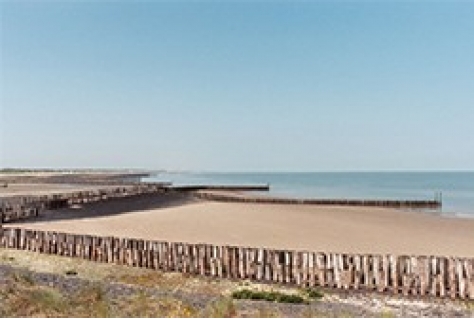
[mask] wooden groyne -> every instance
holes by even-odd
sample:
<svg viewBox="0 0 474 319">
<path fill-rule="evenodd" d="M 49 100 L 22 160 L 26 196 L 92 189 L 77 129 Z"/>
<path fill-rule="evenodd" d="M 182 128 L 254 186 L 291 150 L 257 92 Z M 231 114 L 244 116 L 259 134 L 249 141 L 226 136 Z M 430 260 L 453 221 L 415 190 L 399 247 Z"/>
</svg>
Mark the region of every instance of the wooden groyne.
<svg viewBox="0 0 474 319">
<path fill-rule="evenodd" d="M 349 254 L 297 251 L 187 243 L 96 236 L 0 227 L 0 247 L 84 259 L 99 262 L 147 268 L 220 278 L 251 280 L 257 282 L 287 284 L 302 287 L 325 287 L 351 291 L 375 291 L 397 295 L 414 296 L 447 297 L 455 299 L 474 300 L 474 258 L 466 258 L 431 256 L 406 256 L 367 254 Z"/>
<path fill-rule="evenodd" d="M 306 199 L 286 198 L 282 198 L 259 196 L 252 196 L 225 194 L 221 194 L 217 192 L 209 192 L 200 190 L 194 193 L 195 197 L 203 199 L 224 202 L 256 203 L 269 204 L 293 204 L 316 205 L 358 206 L 381 207 L 404 208 L 425 208 L 436 209 L 442 207 L 442 202 L 436 199 L 434 200 L 382 200 L 336 199 Z"/>
<path fill-rule="evenodd" d="M 177 191 L 206 191 L 204 190 L 211 191 L 268 191 L 271 189 L 268 183 L 263 185 L 192 185 L 172 186 L 168 186 L 169 189 Z"/>
<path fill-rule="evenodd" d="M 79 205 L 119 198 L 138 196 L 147 194 L 162 193 L 167 191 L 165 184 L 157 183 L 155 184 L 142 184 L 131 186 L 124 186 L 112 188 L 81 191 L 67 193 L 53 194 L 41 196 L 24 196 L 4 198 L 0 199 L 0 220 L 3 222 L 11 222 L 17 220 L 37 217 L 42 212 L 46 210 L 51 210 L 58 209 L 75 205 Z"/>
</svg>

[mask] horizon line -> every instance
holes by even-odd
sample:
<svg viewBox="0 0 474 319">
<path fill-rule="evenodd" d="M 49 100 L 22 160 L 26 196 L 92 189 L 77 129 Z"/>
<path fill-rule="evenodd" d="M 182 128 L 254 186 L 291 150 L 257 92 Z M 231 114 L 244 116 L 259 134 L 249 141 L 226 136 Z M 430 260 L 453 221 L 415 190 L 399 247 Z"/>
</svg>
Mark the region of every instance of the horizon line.
<svg viewBox="0 0 474 319">
<path fill-rule="evenodd" d="M 46 167 L 36 168 L 30 167 L 0 167 L 0 172 L 17 171 L 21 172 L 22 171 L 26 172 L 30 171 L 35 172 L 47 171 L 51 172 L 72 171 L 123 171 L 157 173 L 213 173 L 251 173 L 249 174 L 258 173 L 264 174 L 267 173 L 452 173 L 456 172 L 463 173 L 474 173 L 474 169 L 372 169 L 347 169 L 325 170 L 222 170 L 200 169 L 164 169 L 166 168 L 155 169 L 127 167 L 111 167 L 107 168 L 81 167 L 56 167 L 58 168 Z"/>
</svg>

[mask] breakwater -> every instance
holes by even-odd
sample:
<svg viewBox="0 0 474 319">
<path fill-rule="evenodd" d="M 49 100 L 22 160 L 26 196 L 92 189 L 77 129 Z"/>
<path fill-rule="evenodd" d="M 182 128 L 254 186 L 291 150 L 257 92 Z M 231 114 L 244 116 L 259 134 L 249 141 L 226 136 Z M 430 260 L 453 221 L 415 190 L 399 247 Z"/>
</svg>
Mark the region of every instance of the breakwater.
<svg viewBox="0 0 474 319">
<path fill-rule="evenodd" d="M 205 190 L 222 191 L 270 191 L 270 184 L 254 185 L 188 185 L 174 186 L 173 187 L 171 183 L 168 187 L 169 189 L 177 191 L 201 191 Z"/>
<path fill-rule="evenodd" d="M 162 193 L 167 191 L 164 184 L 156 183 L 154 184 L 139 184 L 131 186 L 112 187 L 108 188 L 74 192 L 39 196 L 24 196 L 4 198 L 0 199 L 0 220 L 3 222 L 9 222 L 17 220 L 37 217 L 42 212 L 46 210 L 52 210 L 67 207 L 73 205 L 79 205 L 118 198 L 137 196 L 156 193 Z"/>
<path fill-rule="evenodd" d="M 437 199 L 431 200 L 380 200 L 336 199 L 304 199 L 282 198 L 259 196 L 253 196 L 225 194 L 216 192 L 200 191 L 194 193 L 195 197 L 203 199 L 224 202 L 258 203 L 267 204 L 294 204 L 317 205 L 359 206 L 380 207 L 405 208 L 425 208 L 436 209 L 442 206 L 442 201 Z"/>
<path fill-rule="evenodd" d="M 324 287 L 355 291 L 372 291 L 409 296 L 449 297 L 455 299 L 474 300 L 474 258 L 465 258 L 434 256 L 408 256 L 328 253 L 269 249 L 172 242 L 73 234 L 4 227 L 0 229 L 0 247 L 78 258 L 99 262 L 170 271 L 221 278 L 249 280 L 258 282 L 288 284 L 303 287 Z"/>
</svg>

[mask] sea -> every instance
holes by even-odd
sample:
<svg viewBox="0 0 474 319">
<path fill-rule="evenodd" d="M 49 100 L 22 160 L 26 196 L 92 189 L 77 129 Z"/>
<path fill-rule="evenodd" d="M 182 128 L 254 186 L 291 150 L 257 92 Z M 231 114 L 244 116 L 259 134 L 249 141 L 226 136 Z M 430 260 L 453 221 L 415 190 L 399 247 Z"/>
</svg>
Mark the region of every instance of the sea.
<svg viewBox="0 0 474 319">
<path fill-rule="evenodd" d="M 414 200 L 429 200 L 442 197 L 442 208 L 428 211 L 434 214 L 440 214 L 450 217 L 459 217 L 474 218 L 474 172 L 457 172 L 293 172 L 270 172 L 260 173 L 250 172 L 246 173 L 210 172 L 157 172 L 144 179 L 145 182 L 169 182 L 175 185 L 237 185 L 270 184 L 270 192 L 261 193 L 271 196 L 289 198 L 308 198 L 383 199 Z"/>
</svg>

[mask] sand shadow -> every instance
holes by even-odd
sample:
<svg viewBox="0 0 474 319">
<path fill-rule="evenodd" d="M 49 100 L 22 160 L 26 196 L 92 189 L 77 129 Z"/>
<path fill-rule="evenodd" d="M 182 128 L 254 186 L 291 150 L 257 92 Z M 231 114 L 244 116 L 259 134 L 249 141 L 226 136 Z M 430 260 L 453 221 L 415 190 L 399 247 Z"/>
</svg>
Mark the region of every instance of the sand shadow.
<svg viewBox="0 0 474 319">
<path fill-rule="evenodd" d="M 165 194 L 146 194 L 137 196 L 122 198 L 116 198 L 103 201 L 54 210 L 49 210 L 41 213 L 40 216 L 20 220 L 8 223 L 11 224 L 26 222 L 31 223 L 53 221 L 96 218 L 148 210 L 153 210 L 186 205 L 197 201 L 191 196 L 186 194 L 176 193 L 169 193 Z"/>
</svg>

